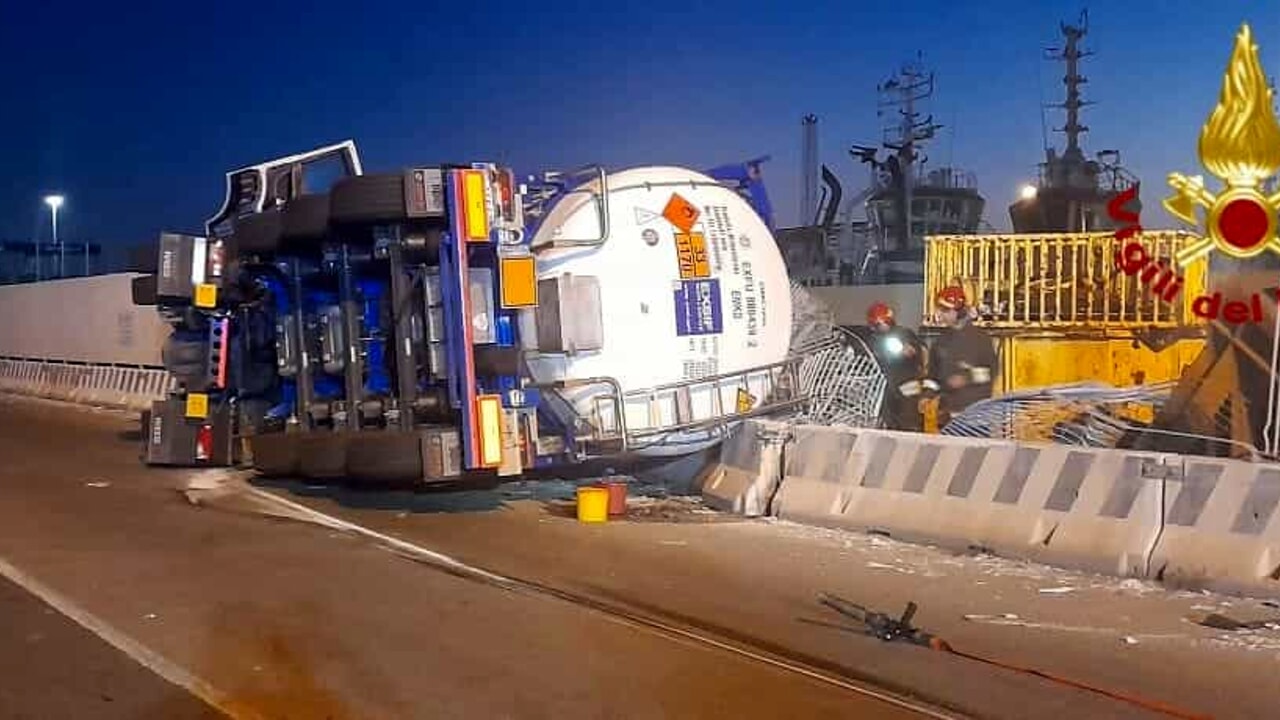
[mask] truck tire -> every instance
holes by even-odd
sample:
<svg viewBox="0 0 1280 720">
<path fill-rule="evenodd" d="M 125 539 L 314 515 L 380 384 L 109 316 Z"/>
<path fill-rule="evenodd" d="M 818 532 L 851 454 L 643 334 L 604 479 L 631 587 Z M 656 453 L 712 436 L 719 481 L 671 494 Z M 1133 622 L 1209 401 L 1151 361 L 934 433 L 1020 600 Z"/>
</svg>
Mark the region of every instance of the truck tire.
<svg viewBox="0 0 1280 720">
<path fill-rule="evenodd" d="M 297 433 L 290 440 L 295 443 L 299 459 L 299 472 L 303 478 L 320 480 L 336 480 L 346 476 L 348 433 L 336 432 Z"/>
<path fill-rule="evenodd" d="M 281 232 L 283 239 L 290 240 L 317 241 L 322 239 L 328 234 L 330 199 L 328 194 L 316 194 L 314 195 L 301 195 L 288 202 L 284 207 Z"/>
<path fill-rule="evenodd" d="M 364 432 L 357 437 L 352 437 L 348 446 L 347 463 L 348 479 L 352 481 L 379 484 L 411 484 L 421 481 L 423 473 L 418 434 L 396 431 Z"/>
<path fill-rule="evenodd" d="M 234 229 L 234 243 L 236 251 L 240 254 L 272 254 L 279 250 L 283 235 L 284 221 L 281 211 L 276 208 L 256 214 L 247 216 L 236 221 Z"/>
<path fill-rule="evenodd" d="M 294 438 L 287 435 L 282 431 L 252 435 L 249 440 L 255 471 L 264 476 L 278 478 L 290 477 L 298 474 L 299 466 L 298 443 L 294 442 Z"/>
<path fill-rule="evenodd" d="M 201 340 L 184 340 L 170 336 L 161 347 L 161 359 L 166 368 L 175 368 L 185 366 L 199 368 L 202 372 L 209 355 L 209 349 L 207 343 Z"/>
<path fill-rule="evenodd" d="M 346 225 L 368 223 L 394 223 L 408 220 L 408 215 L 405 205 L 404 178 L 402 174 L 377 174 L 348 177 L 337 182 L 331 191 L 330 216 L 334 223 Z"/>
</svg>

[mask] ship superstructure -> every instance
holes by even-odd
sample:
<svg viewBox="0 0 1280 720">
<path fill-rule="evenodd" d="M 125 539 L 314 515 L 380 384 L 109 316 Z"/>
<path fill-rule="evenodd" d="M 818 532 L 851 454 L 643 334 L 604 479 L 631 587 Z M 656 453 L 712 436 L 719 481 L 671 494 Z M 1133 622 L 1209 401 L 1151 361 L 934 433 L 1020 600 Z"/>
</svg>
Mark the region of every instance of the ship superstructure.
<svg viewBox="0 0 1280 720">
<path fill-rule="evenodd" d="M 943 126 L 922 110 L 934 92 L 934 76 L 917 61 L 905 64 L 896 74 L 876 88 L 879 94 L 878 114 L 885 122 L 881 147 L 888 152 L 882 161 L 877 148 L 856 145 L 849 151 L 855 159 L 872 167 L 874 188 L 865 201 L 870 240 L 856 268 L 856 283 L 917 283 L 923 281 L 925 240 L 928 235 L 977 233 L 986 201 L 978 191 L 975 174 L 955 167 L 930 167 L 925 148 Z"/>
<path fill-rule="evenodd" d="M 850 285 L 917 284 L 923 282 L 926 235 L 976 233 L 980 229 L 985 202 L 972 172 L 948 166 L 931 167 L 925 148 L 942 128 L 925 109 L 934 91 L 934 76 L 917 61 L 905 64 L 878 88 L 878 115 L 883 121 L 881 142 L 877 146 L 855 145 L 848 151 L 855 162 L 869 170 L 865 188 L 846 197 L 834 172 L 817 162 L 817 118 L 811 114 L 802 119 L 801 225 L 778 233 L 789 258 L 793 278 L 809 286 Z"/>
<path fill-rule="evenodd" d="M 1039 177 L 1035 183 L 1024 188 L 1021 197 L 1008 208 L 1014 233 L 1083 232 L 1114 229 L 1114 224 L 1106 212 L 1107 203 L 1118 194 L 1136 185 L 1137 179 L 1120 165 L 1120 152 L 1106 149 L 1089 159 L 1082 146 L 1081 136 L 1090 129 L 1081 120 L 1081 109 L 1093 103 L 1084 99 L 1081 90 L 1087 79 L 1081 72 L 1080 61 L 1093 53 L 1083 48 L 1082 42 L 1088 31 L 1088 16 L 1085 10 L 1075 25 L 1060 23 L 1063 46 L 1046 49 L 1046 59 L 1063 63 L 1065 94 L 1064 101 L 1047 106 L 1064 110 L 1065 122 L 1057 131 L 1064 134 L 1067 143 L 1061 154 L 1046 142 L 1044 162 L 1039 165 Z M 1137 199 L 1128 206 L 1136 212 L 1141 208 Z"/>
</svg>

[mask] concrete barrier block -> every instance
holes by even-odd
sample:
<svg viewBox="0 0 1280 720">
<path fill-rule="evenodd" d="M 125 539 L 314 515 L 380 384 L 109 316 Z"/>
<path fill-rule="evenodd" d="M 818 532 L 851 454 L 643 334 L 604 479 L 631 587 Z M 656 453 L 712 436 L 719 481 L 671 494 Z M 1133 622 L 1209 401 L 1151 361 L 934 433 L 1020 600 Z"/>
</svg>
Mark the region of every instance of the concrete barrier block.
<svg viewBox="0 0 1280 720">
<path fill-rule="evenodd" d="M 775 513 L 778 517 L 797 522 L 825 525 L 834 524 L 836 509 L 840 506 L 843 488 L 850 475 L 850 465 L 855 461 L 855 446 L 859 441 L 861 430 L 848 428 L 802 425 L 793 428 L 783 454 L 783 468 L 781 484 L 774 503 Z"/>
<path fill-rule="evenodd" d="M 1026 558 L 1055 565 L 1080 568 L 1117 575 L 1143 577 L 1148 574 L 1150 559 L 1163 526 L 1162 513 L 1163 473 L 1153 471 L 1176 461 L 1177 455 L 1062 446 L 1045 446 L 1041 456 L 1047 459 L 1032 469 L 1031 487 L 1037 494 L 1035 499 L 1043 542 L 1030 547 L 1023 554 Z M 1023 446 L 1020 452 L 1031 450 L 1031 446 Z"/>
<path fill-rule="evenodd" d="M 870 430 L 798 429 L 786 452 L 786 462 L 777 508 L 783 519 L 861 531 L 881 532 L 908 541 L 927 542 L 960 549 L 980 549 L 1008 556 L 1123 575 L 1144 575 L 1161 527 L 1161 479 L 1143 474 L 1147 464 L 1164 462 L 1167 456 L 1153 454 Z"/>
<path fill-rule="evenodd" d="M 1175 586 L 1216 589 L 1274 596 L 1280 593 L 1280 516 L 1275 510 L 1280 502 L 1280 464 L 1191 457 L 1181 458 L 1181 467 L 1167 479 L 1163 502 L 1165 523 L 1151 560 L 1151 575 Z"/>
<path fill-rule="evenodd" d="M 998 452 L 989 452 L 993 442 L 877 430 L 844 431 L 844 440 L 829 439 L 814 448 L 827 456 L 823 459 L 798 458 L 799 450 L 788 450 L 788 468 L 798 470 L 800 475 L 784 474 L 784 494 L 790 499 L 791 485 L 798 481 L 804 485 L 804 502 L 782 504 L 780 515 L 787 519 L 863 531 L 882 532 L 905 540 L 935 542 L 964 547 L 982 543 L 982 509 L 968 499 L 979 481 L 992 476 L 991 467 L 1003 464 Z M 805 466 L 823 468 L 821 486 L 809 479 L 815 474 Z M 813 435 L 831 437 L 829 431 Z"/>
<path fill-rule="evenodd" d="M 742 422 L 721 445 L 719 461 L 706 476 L 702 488 L 703 500 L 709 507 L 750 517 L 756 517 L 767 514 L 781 478 L 783 449 L 789 430 L 787 425 L 774 421 L 753 419 Z"/>
</svg>

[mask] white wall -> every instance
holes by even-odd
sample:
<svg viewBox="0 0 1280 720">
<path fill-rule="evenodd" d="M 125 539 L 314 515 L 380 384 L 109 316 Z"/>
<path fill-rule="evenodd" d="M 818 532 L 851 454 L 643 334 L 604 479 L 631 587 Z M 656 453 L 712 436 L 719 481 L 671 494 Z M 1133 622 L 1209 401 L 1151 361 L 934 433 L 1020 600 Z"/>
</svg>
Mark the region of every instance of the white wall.
<svg viewBox="0 0 1280 720">
<path fill-rule="evenodd" d="M 24 358 L 157 366 L 161 365 L 161 348 L 170 327 L 160 319 L 155 307 L 137 307 L 132 304 L 131 280 L 139 275 L 133 272 L 17 285 L 0 286 L 0 356 Z"/>
<path fill-rule="evenodd" d="M 885 302 L 894 309 L 899 325 L 917 330 L 924 315 L 924 284 L 902 285 L 836 286 L 814 287 L 807 288 L 814 296 L 828 306 L 834 314 L 836 325 L 861 325 L 866 323 L 866 311 L 875 302 Z"/>
</svg>

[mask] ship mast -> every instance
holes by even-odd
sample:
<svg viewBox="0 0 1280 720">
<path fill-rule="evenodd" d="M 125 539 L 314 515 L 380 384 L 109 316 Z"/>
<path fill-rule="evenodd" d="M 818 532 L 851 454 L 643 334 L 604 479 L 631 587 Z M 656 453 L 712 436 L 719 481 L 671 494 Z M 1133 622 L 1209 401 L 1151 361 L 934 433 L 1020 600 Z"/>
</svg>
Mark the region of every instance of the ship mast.
<svg viewBox="0 0 1280 720">
<path fill-rule="evenodd" d="M 1045 59 L 1063 63 L 1065 94 L 1063 102 L 1042 105 L 1042 118 L 1044 108 L 1058 108 L 1065 111 L 1065 123 L 1054 130 L 1066 135 L 1066 144 L 1060 156 L 1054 147 L 1046 146 L 1044 162 L 1040 164 L 1040 178 L 1036 191 L 1011 205 L 1010 210 L 1014 231 L 1018 233 L 1079 232 L 1113 228 L 1114 223 L 1108 216 L 1107 205 L 1116 195 L 1137 184 L 1137 180 L 1120 164 L 1120 153 L 1116 150 L 1103 150 L 1088 158 L 1082 146 L 1082 135 L 1090 130 L 1081 120 L 1081 109 L 1094 103 L 1083 99 L 1081 90 L 1087 79 L 1081 72 L 1080 61 L 1093 53 L 1082 48 L 1082 43 L 1088 32 L 1088 12 L 1083 10 L 1075 24 L 1059 23 L 1063 41 L 1062 47 L 1045 48 Z M 1140 203 L 1135 199 L 1132 208 L 1140 207 Z"/>
<path fill-rule="evenodd" d="M 1079 73 L 1079 60 L 1094 53 L 1080 49 L 1080 42 L 1088 32 L 1088 21 L 1087 10 L 1083 10 L 1077 25 L 1059 24 L 1066 43 L 1063 48 L 1050 48 L 1046 50 L 1046 59 L 1064 61 L 1066 71 L 1063 77 L 1066 93 L 1065 102 L 1051 105 L 1066 110 L 1066 123 L 1057 131 L 1065 133 L 1068 142 L 1062 157 L 1069 162 L 1080 162 L 1085 159 L 1080 143 L 1080 135 L 1090 128 L 1080 123 L 1080 111 L 1084 106 L 1094 104 L 1082 99 L 1080 88 L 1088 79 Z"/>
<path fill-rule="evenodd" d="M 877 115 L 883 117 L 888 112 L 897 110 L 898 120 L 885 127 L 883 147 L 894 152 L 897 168 L 901 205 L 898 220 L 898 248 L 905 249 L 911 247 L 912 212 L 913 190 L 915 183 L 913 170 L 919 155 L 916 148 L 933 137 L 942 125 L 934 123 L 932 114 L 922 120 L 915 104 L 932 96 L 934 89 L 934 73 L 923 71 L 917 55 L 917 62 L 905 64 L 896 75 L 876 88 L 880 96 Z"/>
</svg>

